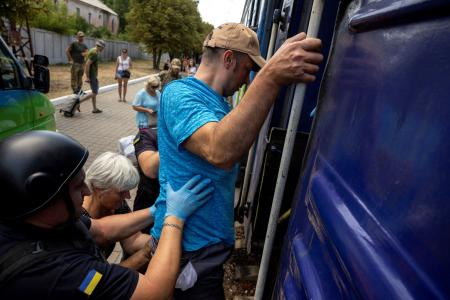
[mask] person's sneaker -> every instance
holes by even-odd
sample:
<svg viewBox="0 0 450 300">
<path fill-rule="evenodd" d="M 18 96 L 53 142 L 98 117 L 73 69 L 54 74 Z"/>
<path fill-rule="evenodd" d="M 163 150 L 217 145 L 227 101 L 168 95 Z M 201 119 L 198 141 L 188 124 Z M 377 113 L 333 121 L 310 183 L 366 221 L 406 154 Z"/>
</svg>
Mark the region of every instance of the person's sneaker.
<svg viewBox="0 0 450 300">
<path fill-rule="evenodd" d="M 92 113 L 102 113 L 102 110 L 101 110 L 97 108 L 98 109 L 93 110 Z"/>
</svg>

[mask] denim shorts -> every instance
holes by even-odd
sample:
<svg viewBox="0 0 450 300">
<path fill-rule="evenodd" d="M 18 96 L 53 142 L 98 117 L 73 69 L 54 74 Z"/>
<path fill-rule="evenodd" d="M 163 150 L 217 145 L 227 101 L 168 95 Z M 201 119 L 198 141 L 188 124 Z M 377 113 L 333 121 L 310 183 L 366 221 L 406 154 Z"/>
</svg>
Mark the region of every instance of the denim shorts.
<svg viewBox="0 0 450 300">
<path fill-rule="evenodd" d="M 95 77 L 90 77 L 89 80 L 90 80 L 90 84 L 92 92 L 92 93 L 97 94 L 98 94 L 99 87 L 99 83 L 97 78 Z"/>
<path fill-rule="evenodd" d="M 129 79 L 131 75 L 131 74 L 128 70 L 119 70 L 118 72 L 117 70 L 116 77 L 119 78 L 124 79 L 122 78 Z"/>
</svg>

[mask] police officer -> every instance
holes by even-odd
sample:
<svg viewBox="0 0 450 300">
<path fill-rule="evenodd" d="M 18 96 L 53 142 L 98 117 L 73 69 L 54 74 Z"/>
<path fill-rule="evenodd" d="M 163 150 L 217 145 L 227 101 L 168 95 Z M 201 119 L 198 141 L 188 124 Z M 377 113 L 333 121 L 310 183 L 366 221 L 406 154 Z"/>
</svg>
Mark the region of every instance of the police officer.
<svg viewBox="0 0 450 300">
<path fill-rule="evenodd" d="M 178 58 L 174 58 L 171 62 L 169 70 L 160 72 L 159 76 L 161 80 L 161 85 L 162 89 L 170 82 L 174 80 L 181 79 L 180 71 L 181 67 L 181 62 Z"/>
<path fill-rule="evenodd" d="M 144 275 L 117 265 L 109 265 L 99 253 L 94 241 L 110 238 L 115 239 L 126 236 L 138 230 L 150 222 L 152 210 L 145 209 L 126 215 L 112 216 L 98 220 L 79 217 L 83 197 L 91 192 L 84 182 L 85 175 L 82 168 L 88 156 L 88 151 L 76 141 L 62 134 L 48 131 L 34 131 L 13 136 L 0 143 L 0 189 L 3 193 L 2 208 L 0 212 L 0 293 L 4 299 L 147 299 L 166 299 L 171 297 L 179 266 L 183 225 L 186 218 L 209 199 L 213 189 L 209 186 L 210 180 L 196 176 L 175 192 L 168 184 L 168 202 L 163 231 L 158 247 Z"/>
</svg>

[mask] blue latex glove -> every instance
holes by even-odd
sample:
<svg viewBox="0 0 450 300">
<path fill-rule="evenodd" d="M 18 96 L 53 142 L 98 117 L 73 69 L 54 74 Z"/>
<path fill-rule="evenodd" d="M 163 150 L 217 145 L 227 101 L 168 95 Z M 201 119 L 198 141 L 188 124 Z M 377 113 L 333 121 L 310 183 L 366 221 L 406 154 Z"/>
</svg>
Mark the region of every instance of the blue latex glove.
<svg viewBox="0 0 450 300">
<path fill-rule="evenodd" d="M 191 179 L 182 187 L 176 191 L 174 191 L 168 182 L 166 186 L 166 212 L 165 217 L 170 216 L 175 216 L 184 221 L 194 212 L 205 203 L 212 198 L 214 188 L 210 186 L 211 180 L 209 179 L 202 179 L 201 175 L 196 175 Z"/>
</svg>

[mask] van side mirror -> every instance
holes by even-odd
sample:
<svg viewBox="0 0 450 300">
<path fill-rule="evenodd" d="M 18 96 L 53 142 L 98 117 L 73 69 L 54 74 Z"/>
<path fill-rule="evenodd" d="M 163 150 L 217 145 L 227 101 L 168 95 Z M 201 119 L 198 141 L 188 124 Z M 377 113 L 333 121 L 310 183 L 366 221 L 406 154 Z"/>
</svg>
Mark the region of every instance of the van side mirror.
<svg viewBox="0 0 450 300">
<path fill-rule="evenodd" d="M 49 92 L 50 84 L 50 73 L 47 67 L 48 67 L 49 63 L 48 57 L 41 55 L 35 55 L 33 59 L 33 80 L 35 89 L 43 93 L 47 93 Z"/>
</svg>

